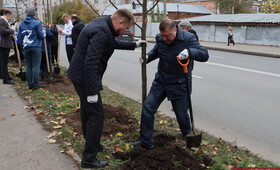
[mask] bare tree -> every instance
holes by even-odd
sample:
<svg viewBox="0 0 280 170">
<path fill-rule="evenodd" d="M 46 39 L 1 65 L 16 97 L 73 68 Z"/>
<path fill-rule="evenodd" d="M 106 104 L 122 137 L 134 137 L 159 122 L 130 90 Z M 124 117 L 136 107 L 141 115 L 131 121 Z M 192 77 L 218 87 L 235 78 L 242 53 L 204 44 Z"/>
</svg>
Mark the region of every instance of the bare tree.
<svg viewBox="0 0 280 170">
<path fill-rule="evenodd" d="M 0 0 L 0 8 L 3 8 L 3 0 Z"/>
</svg>

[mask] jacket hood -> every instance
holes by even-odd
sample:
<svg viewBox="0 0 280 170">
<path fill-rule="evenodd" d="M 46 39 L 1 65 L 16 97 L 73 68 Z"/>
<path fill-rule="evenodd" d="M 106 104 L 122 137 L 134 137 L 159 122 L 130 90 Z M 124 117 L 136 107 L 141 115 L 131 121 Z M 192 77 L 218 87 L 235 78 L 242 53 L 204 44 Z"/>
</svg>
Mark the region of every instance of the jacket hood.
<svg viewBox="0 0 280 170">
<path fill-rule="evenodd" d="M 26 17 L 23 22 L 27 24 L 29 24 L 35 20 L 37 20 L 33 17 Z"/>
<path fill-rule="evenodd" d="M 76 18 L 78 19 L 74 22 L 73 21 L 73 25 L 75 25 L 80 22 L 83 23 L 83 22 L 80 18 Z"/>
</svg>

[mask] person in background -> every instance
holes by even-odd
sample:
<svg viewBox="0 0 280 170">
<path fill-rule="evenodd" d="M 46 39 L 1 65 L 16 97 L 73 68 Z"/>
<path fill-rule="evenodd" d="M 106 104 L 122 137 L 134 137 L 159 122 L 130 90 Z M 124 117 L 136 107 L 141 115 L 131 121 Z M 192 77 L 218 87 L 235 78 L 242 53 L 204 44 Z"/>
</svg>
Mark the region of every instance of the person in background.
<svg viewBox="0 0 280 170">
<path fill-rule="evenodd" d="M 75 51 L 75 47 L 80 33 L 85 26 L 84 25 L 82 20 L 75 14 L 74 14 L 72 16 L 71 14 L 71 19 L 73 26 L 72 33 L 72 37 L 73 47 Z"/>
<path fill-rule="evenodd" d="M 179 25 L 182 30 L 187 31 L 193 33 L 198 41 L 199 41 L 199 39 L 195 30 L 192 29 L 192 25 L 188 20 L 184 20 L 180 22 Z"/>
<path fill-rule="evenodd" d="M 41 80 L 45 80 L 49 81 L 50 79 L 50 75 L 52 67 L 51 66 L 51 59 L 50 44 L 49 42 L 53 39 L 54 35 L 53 35 L 48 27 L 43 23 L 42 24 L 42 29 L 46 31 L 46 44 L 47 48 L 48 60 L 49 64 L 50 72 L 48 70 L 46 58 L 45 45 L 43 40 L 42 44 L 41 49 L 42 56 L 40 69 L 41 71 Z"/>
<path fill-rule="evenodd" d="M 2 18 L 3 14 L 6 9 L 2 8 L 0 8 L 0 18 Z M 3 79 L 2 72 L 2 66 L 0 61 L 0 79 Z"/>
<path fill-rule="evenodd" d="M 57 63 L 58 47 L 58 30 L 56 26 L 57 25 L 51 24 L 50 29 L 50 30 L 53 35 L 53 37 L 50 42 L 51 46 L 51 56 L 52 64 L 54 64 L 56 60 L 56 64 Z"/>
<path fill-rule="evenodd" d="M 44 37 L 46 37 L 46 35 L 45 30 L 42 30 L 41 23 L 34 17 L 36 14 L 36 9 L 34 8 L 29 8 L 27 11 L 27 17 L 21 23 L 19 27 L 19 31 L 18 35 L 20 44 L 21 45 L 24 52 L 25 59 L 26 65 L 26 72 L 27 82 L 29 89 L 35 89 L 42 88 L 45 86 L 39 84 L 39 77 L 40 67 L 42 55 L 41 48 L 43 41 Z"/>
<path fill-rule="evenodd" d="M 65 29 L 59 28 L 59 32 L 63 35 L 65 35 L 65 39 L 66 49 L 67 57 L 70 65 L 72 58 L 72 57 L 74 53 L 72 40 L 71 36 L 72 34 L 72 30 L 73 26 L 68 14 L 64 14 L 62 17 L 65 23 L 64 28 Z"/>
<path fill-rule="evenodd" d="M 153 149 L 153 141 L 154 115 L 162 102 L 166 98 L 170 100 L 173 108 L 184 140 L 187 140 L 187 136 L 190 132 L 191 128 L 188 112 L 189 105 L 188 102 L 186 81 L 182 66 L 177 62 L 177 56 L 182 63 L 186 63 L 187 59 L 201 62 L 205 62 L 208 60 L 209 56 L 207 49 L 200 45 L 194 34 L 182 30 L 170 19 L 164 19 L 159 26 L 160 33 L 156 35 L 156 43 L 154 47 L 147 55 L 147 64 L 159 58 L 158 62 L 158 71 L 152 84 L 150 91 L 143 104 L 141 116 L 140 135 L 140 140 L 129 144 L 136 146 L 140 145 L 145 148 L 149 149 Z M 188 67 L 188 82 L 191 92 L 192 72 L 191 61 Z"/>
<path fill-rule="evenodd" d="M 15 33 L 13 32 L 15 31 L 11 28 L 10 27 L 8 22 L 12 19 L 13 15 L 10 10 L 6 10 L 3 12 L 3 16 L 0 19 L 0 62 L 1 68 L 0 72 L 3 80 L 3 84 L 14 84 L 14 83 L 8 72 L 8 61 L 10 49 L 13 48 L 13 43 L 11 38 L 11 34 Z"/>
<path fill-rule="evenodd" d="M 90 22 L 81 32 L 76 45 L 76 49 L 72 61 L 68 70 L 68 76 L 72 81 L 75 88 L 79 96 L 81 105 L 81 118 L 83 134 L 85 139 L 85 144 L 81 164 L 82 168 L 97 168 L 106 166 L 109 162 L 97 160 L 97 153 L 105 148 L 100 143 L 100 141 L 104 119 L 104 112 L 100 92 L 102 89 L 102 78 L 107 66 L 108 61 L 113 53 L 115 49 L 122 49 L 133 50 L 137 47 L 139 47 L 147 41 L 140 40 L 136 42 L 124 42 L 116 40 L 115 37 L 123 33 L 133 25 L 134 19 L 133 13 L 126 9 L 118 9 L 112 16 L 100 17 Z"/>
<path fill-rule="evenodd" d="M 227 46 L 229 46 L 231 42 L 232 43 L 233 43 L 234 46 L 235 44 L 233 37 L 233 28 L 230 26 L 228 26 L 228 42 Z"/>
</svg>

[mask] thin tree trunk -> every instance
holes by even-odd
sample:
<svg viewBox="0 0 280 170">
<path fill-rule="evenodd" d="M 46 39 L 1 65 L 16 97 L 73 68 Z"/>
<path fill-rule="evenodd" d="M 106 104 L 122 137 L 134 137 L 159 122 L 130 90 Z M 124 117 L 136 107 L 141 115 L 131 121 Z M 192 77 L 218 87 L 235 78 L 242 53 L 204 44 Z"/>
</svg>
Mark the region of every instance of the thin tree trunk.
<svg viewBox="0 0 280 170">
<path fill-rule="evenodd" d="M 19 12 L 18 7 L 17 0 L 15 0 L 16 9 L 17 17 L 17 21 L 19 21 Z"/>
<path fill-rule="evenodd" d="M 0 0 L 0 8 L 3 8 L 3 0 Z"/>
<path fill-rule="evenodd" d="M 143 104 L 146 98 L 147 94 L 147 77 L 146 60 L 146 44 L 143 44 L 142 49 L 142 57 L 143 61 L 142 66 L 142 104 Z M 147 20 L 147 0 L 143 0 L 143 4 L 142 8 L 143 13 L 142 20 L 142 27 L 141 38 L 142 40 L 146 40 L 146 36 Z"/>
</svg>

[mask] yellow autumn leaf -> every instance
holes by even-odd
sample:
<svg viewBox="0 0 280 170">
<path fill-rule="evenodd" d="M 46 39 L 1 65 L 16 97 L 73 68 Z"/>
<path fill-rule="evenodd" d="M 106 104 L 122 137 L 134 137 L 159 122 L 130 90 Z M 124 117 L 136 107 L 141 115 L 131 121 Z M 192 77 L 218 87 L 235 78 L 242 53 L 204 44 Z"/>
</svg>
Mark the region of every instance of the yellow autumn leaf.
<svg viewBox="0 0 280 170">
<path fill-rule="evenodd" d="M 59 123 L 62 125 L 66 123 L 66 119 L 61 119 Z"/>
<path fill-rule="evenodd" d="M 38 115 L 43 113 L 43 111 L 41 110 L 35 113 Z"/>
<path fill-rule="evenodd" d="M 59 123 L 53 120 L 51 120 L 50 123 L 58 124 Z"/>
<path fill-rule="evenodd" d="M 69 150 L 65 153 L 67 153 L 71 155 L 74 153 L 74 149 L 70 149 L 72 150 Z"/>
<path fill-rule="evenodd" d="M 119 136 L 119 137 L 123 136 L 123 134 L 119 132 L 118 131 L 117 136 Z"/>
<path fill-rule="evenodd" d="M 56 140 L 55 139 L 51 139 L 47 141 L 50 143 L 56 143 Z"/>
<path fill-rule="evenodd" d="M 125 149 L 128 150 L 130 149 L 130 146 L 127 142 L 125 145 Z"/>
<path fill-rule="evenodd" d="M 60 125 L 55 126 L 53 128 L 55 129 L 59 129 L 63 127 Z"/>
<path fill-rule="evenodd" d="M 31 107 L 27 106 L 24 106 L 24 109 L 29 109 Z"/>
<path fill-rule="evenodd" d="M 163 120 L 162 120 L 158 123 L 163 124 Z"/>
</svg>

